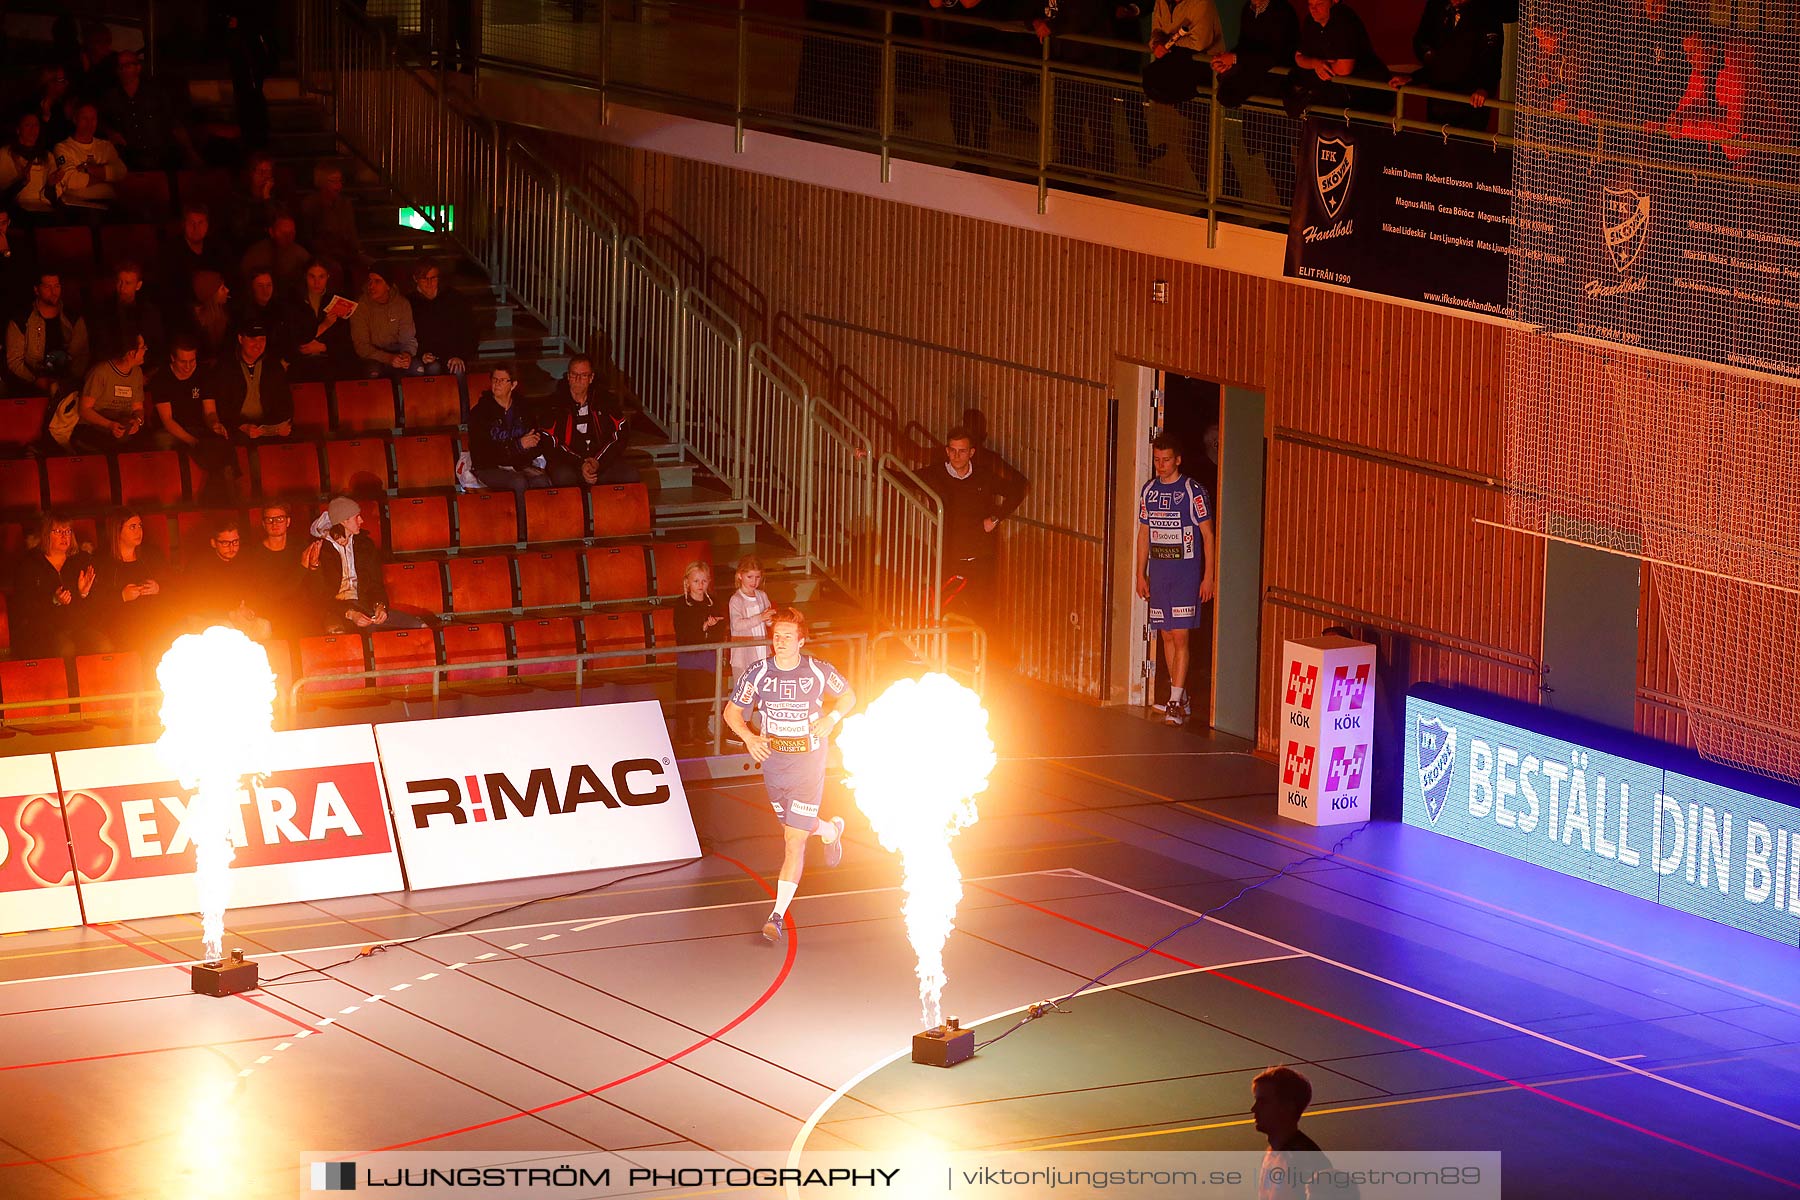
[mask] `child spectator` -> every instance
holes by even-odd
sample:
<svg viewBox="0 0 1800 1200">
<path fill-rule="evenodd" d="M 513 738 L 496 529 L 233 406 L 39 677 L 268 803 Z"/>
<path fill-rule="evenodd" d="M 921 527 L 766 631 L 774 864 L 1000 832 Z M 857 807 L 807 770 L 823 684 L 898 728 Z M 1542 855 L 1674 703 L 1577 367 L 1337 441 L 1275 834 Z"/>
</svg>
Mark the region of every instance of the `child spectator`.
<svg viewBox="0 0 1800 1200">
<path fill-rule="evenodd" d="M 684 570 L 682 596 L 673 604 L 677 645 L 694 645 L 724 642 L 728 615 L 711 594 L 711 567 L 705 562 L 693 561 Z M 678 705 L 676 742 L 695 743 L 706 741 L 711 709 L 704 704 L 715 693 L 716 653 L 707 651 L 683 651 L 676 656 L 676 697 Z M 728 689 L 733 681 L 728 679 L 724 683 Z"/>
<path fill-rule="evenodd" d="M 766 640 L 768 629 L 775 616 L 775 610 L 768 595 L 761 587 L 763 572 L 759 558 L 746 555 L 739 560 L 735 573 L 736 588 L 729 601 L 730 634 L 733 641 L 749 639 Z M 766 644 L 752 647 L 734 647 L 731 651 L 731 664 L 734 680 L 741 677 L 750 667 L 768 656 L 769 652 Z"/>
</svg>

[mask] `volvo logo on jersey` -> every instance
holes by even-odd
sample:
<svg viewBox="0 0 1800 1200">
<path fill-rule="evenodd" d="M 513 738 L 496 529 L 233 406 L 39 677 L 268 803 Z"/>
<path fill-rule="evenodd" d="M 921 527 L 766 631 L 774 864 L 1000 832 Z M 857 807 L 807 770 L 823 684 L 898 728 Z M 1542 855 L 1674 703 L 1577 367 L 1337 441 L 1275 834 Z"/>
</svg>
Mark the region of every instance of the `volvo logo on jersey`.
<svg viewBox="0 0 1800 1200">
<path fill-rule="evenodd" d="M 395 798 L 397 830 L 409 886 L 425 888 L 697 857 L 699 847 L 659 705 L 642 702 L 387 724 L 375 729 L 390 793 Z"/>
</svg>

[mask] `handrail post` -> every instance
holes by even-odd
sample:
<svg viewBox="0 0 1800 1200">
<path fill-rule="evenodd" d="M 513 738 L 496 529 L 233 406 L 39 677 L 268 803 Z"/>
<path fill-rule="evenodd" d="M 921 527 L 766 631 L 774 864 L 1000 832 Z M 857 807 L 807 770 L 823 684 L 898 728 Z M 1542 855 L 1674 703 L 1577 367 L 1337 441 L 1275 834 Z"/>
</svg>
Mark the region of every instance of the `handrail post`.
<svg viewBox="0 0 1800 1200">
<path fill-rule="evenodd" d="M 600 17 L 598 79 L 599 122 L 602 126 L 608 123 L 607 89 L 610 75 L 609 60 L 611 41 L 610 0 L 599 0 Z"/>
<path fill-rule="evenodd" d="M 559 173 L 552 171 L 549 190 L 556 196 L 556 210 L 553 217 L 552 255 L 549 261 L 557 267 L 556 276 L 562 278 L 563 282 L 553 287 L 551 298 L 551 310 L 547 315 L 551 335 L 562 338 L 566 351 L 568 340 L 568 285 L 563 267 L 568 262 L 568 225 L 569 215 L 565 192 Z"/>
<path fill-rule="evenodd" d="M 500 208 L 490 201 L 488 228 L 490 271 L 491 284 L 504 296 L 507 282 L 506 239 L 501 231 Z M 493 142 L 494 161 L 492 178 L 503 196 L 507 183 L 507 168 L 506 138 L 497 132 Z"/>
<path fill-rule="evenodd" d="M 738 0 L 735 26 L 736 38 L 735 90 L 734 109 L 734 149 L 737 154 L 745 153 L 745 111 L 747 103 L 748 45 L 747 19 L 745 0 Z"/>
<path fill-rule="evenodd" d="M 1038 136 L 1037 209 L 1039 214 L 1047 213 L 1048 171 L 1051 154 L 1052 134 L 1052 95 L 1053 79 L 1050 68 L 1050 38 L 1042 38 L 1040 42 L 1040 107 Z"/>
<path fill-rule="evenodd" d="M 893 8 L 883 8 L 882 63 L 879 85 L 880 93 L 879 127 L 880 139 L 880 181 L 885 184 L 891 183 L 891 140 L 893 132 L 897 90 L 897 53 L 893 39 Z"/>
<path fill-rule="evenodd" d="M 1222 190 L 1224 145 L 1223 127 L 1224 123 L 1224 109 L 1219 100 L 1216 83 L 1209 96 L 1209 143 L 1207 193 L 1207 245 L 1209 249 L 1216 248 L 1218 220 L 1218 204 Z"/>
</svg>

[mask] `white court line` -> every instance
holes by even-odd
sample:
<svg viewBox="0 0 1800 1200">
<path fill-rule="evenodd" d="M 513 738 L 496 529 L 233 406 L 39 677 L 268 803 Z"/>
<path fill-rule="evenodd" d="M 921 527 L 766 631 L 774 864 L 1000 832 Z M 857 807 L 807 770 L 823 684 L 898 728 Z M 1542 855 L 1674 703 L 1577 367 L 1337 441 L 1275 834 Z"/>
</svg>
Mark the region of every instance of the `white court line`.
<svg viewBox="0 0 1800 1200">
<path fill-rule="evenodd" d="M 1447 998 L 1255 932 L 1208 915 L 1205 920 L 1347 972 L 1427 1000 L 1578 1055 L 1787 1128 L 1800 1132 L 1800 1124 L 1706 1091 L 1632 1064 L 1626 1059 L 1604 1055 L 1514 1023 L 1490 1013 L 1463 1005 Z M 1140 891 L 1076 868 L 1068 868 L 1075 874 L 1192 916 L 1202 916 L 1197 911 L 1164 898 Z"/>
<path fill-rule="evenodd" d="M 908 1045 L 883 1058 L 876 1060 L 832 1091 L 815 1109 L 802 1126 L 790 1147 L 787 1167 L 797 1167 L 801 1153 L 821 1117 L 853 1088 L 873 1074 L 912 1052 Z M 1251 965 L 1310 957 L 1303 952 L 1215 964 L 1199 968 L 1189 968 L 1092 987 L 1085 994 L 1092 994 L 1186 976 Z M 1023 1012 L 1034 1002 L 995 1012 L 963 1027 L 972 1030 L 981 1025 Z M 1072 975 L 1078 973 L 1069 967 L 1055 967 Z"/>
</svg>

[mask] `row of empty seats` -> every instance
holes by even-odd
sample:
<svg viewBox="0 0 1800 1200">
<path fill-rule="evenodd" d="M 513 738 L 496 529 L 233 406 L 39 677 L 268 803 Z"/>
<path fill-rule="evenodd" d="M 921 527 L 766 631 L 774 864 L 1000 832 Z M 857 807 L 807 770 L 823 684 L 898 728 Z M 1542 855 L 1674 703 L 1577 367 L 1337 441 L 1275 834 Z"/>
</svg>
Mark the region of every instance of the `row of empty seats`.
<svg viewBox="0 0 1800 1200">
<path fill-rule="evenodd" d="M 433 666 L 448 667 L 442 675 L 447 685 L 518 677 L 557 687 L 574 674 L 578 655 L 602 655 L 587 662 L 582 672 L 673 666 L 673 654 L 648 652 L 676 644 L 672 610 L 659 608 L 633 612 L 453 623 L 436 630 L 380 630 L 368 635 L 322 635 L 265 644 L 284 704 L 297 679 L 382 672 L 375 678 L 333 678 L 307 684 L 301 699 L 317 693 L 430 686 Z M 82 701 L 82 697 L 120 696 L 143 692 L 154 683 L 140 654 L 128 652 L 50 659 L 0 661 L 0 726 L 79 714 L 84 718 L 129 715 L 133 703 L 127 699 Z M 139 713 L 153 716 L 140 698 Z"/>
<path fill-rule="evenodd" d="M 399 431 L 453 430 L 465 425 L 468 405 L 488 389 L 489 371 L 457 377 L 448 375 L 406 378 L 397 386 L 387 379 L 292 383 L 295 436 L 316 437 L 331 433 L 391 433 Z M 16 452 L 37 442 L 43 433 L 51 402 L 50 397 L 11 397 L 0 399 L 0 453 Z"/>
</svg>

